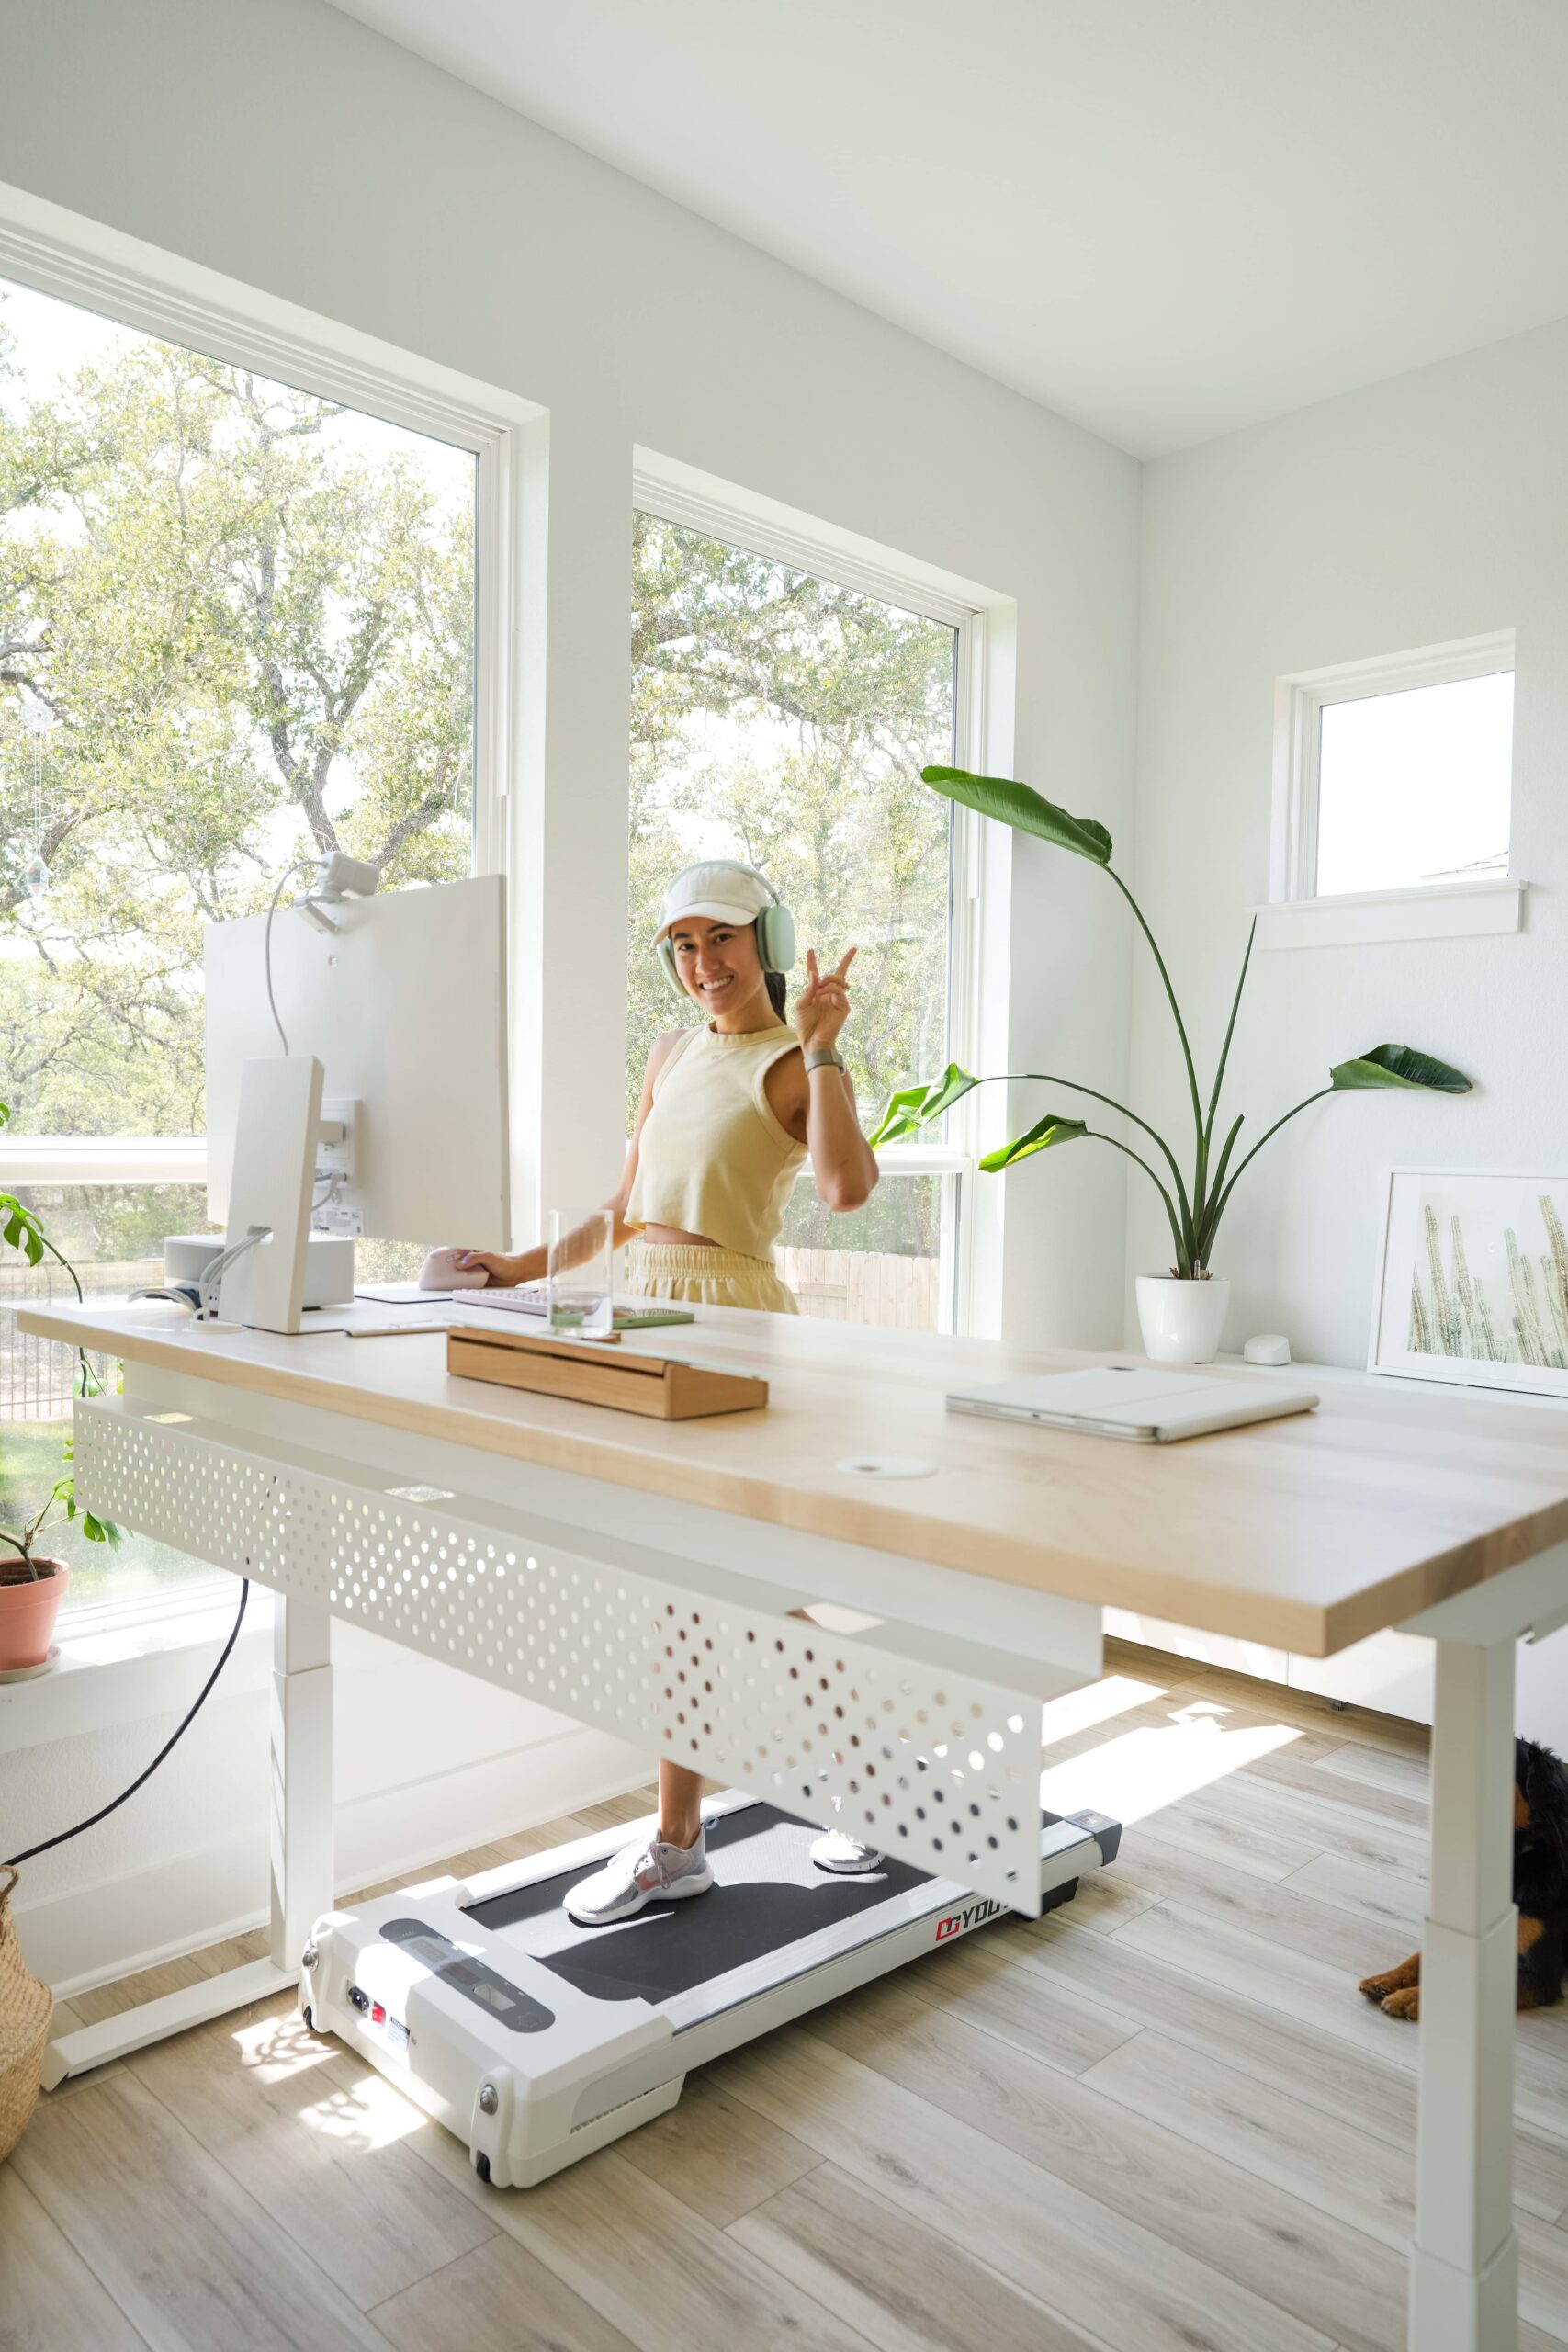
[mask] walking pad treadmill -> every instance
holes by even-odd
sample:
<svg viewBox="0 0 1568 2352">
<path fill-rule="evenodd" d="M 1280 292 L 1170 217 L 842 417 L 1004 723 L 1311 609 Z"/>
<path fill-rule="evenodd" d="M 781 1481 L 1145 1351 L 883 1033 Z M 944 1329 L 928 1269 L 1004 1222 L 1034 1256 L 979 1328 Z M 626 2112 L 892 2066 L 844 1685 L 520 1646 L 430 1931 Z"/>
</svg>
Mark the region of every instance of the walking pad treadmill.
<svg viewBox="0 0 1568 2352">
<path fill-rule="evenodd" d="M 562 1909 L 562 1896 L 629 1841 L 654 1830 L 655 1819 L 622 1825 L 462 1882 L 441 1877 L 323 1919 L 303 1960 L 300 2000 L 307 2024 L 338 2034 L 461 2140 L 480 2177 L 500 2186 L 531 2186 L 675 2105 L 688 2071 L 1000 1916 L 1008 1906 L 889 1857 L 873 1872 L 851 1878 L 819 1870 L 809 1857 L 818 1828 L 759 1800 L 731 1794 L 705 1808 L 716 1886 L 703 1896 L 657 1905 L 610 1927 L 581 1928 Z M 1080 1875 L 1114 1859 L 1120 1825 L 1089 1811 L 1068 1818 L 1043 1814 L 1040 1843 L 1041 1909 L 1069 1900 Z"/>
</svg>

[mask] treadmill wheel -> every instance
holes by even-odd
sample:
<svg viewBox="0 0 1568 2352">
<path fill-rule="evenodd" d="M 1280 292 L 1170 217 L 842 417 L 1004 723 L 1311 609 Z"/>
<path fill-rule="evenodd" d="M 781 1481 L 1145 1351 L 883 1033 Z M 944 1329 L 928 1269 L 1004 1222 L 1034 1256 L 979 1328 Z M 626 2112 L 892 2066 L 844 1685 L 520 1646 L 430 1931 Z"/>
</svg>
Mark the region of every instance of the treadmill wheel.
<svg viewBox="0 0 1568 2352">
<path fill-rule="evenodd" d="M 488 2184 L 491 2179 L 491 2163 L 487 2154 L 481 2151 L 476 2151 L 473 2157 L 474 2169 L 481 2181 Z"/>
</svg>

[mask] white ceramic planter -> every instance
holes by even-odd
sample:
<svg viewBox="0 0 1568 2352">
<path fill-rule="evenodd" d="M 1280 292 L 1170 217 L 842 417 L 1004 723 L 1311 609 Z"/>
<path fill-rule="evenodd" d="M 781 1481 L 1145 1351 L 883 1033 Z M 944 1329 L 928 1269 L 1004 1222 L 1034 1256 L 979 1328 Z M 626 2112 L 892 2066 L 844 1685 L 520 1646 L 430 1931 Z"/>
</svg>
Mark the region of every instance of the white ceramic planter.
<svg viewBox="0 0 1568 2352">
<path fill-rule="evenodd" d="M 1227 1278 L 1212 1276 L 1202 1280 L 1184 1280 L 1169 1275 L 1139 1275 L 1136 1279 L 1136 1303 L 1145 1354 L 1156 1363 L 1194 1365 L 1211 1363 L 1218 1352 L 1229 1304 L 1230 1285 Z"/>
</svg>

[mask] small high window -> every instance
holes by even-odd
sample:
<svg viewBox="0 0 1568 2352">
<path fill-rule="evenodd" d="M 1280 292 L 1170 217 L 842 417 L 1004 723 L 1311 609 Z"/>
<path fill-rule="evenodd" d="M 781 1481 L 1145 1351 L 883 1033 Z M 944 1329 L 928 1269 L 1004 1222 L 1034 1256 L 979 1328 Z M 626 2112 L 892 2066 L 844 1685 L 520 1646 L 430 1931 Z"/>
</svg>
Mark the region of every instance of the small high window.
<svg viewBox="0 0 1568 2352">
<path fill-rule="evenodd" d="M 1487 881 L 1508 875 L 1514 678 L 1512 638 L 1292 681 L 1293 835 L 1287 898 L 1315 899 Z"/>
</svg>

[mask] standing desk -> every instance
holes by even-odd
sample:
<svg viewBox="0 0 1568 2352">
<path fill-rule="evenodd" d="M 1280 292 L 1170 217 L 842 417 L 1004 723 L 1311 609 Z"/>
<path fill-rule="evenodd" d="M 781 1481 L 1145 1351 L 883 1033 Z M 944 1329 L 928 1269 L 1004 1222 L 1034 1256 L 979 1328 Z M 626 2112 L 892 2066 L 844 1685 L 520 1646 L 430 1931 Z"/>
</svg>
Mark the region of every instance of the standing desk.
<svg viewBox="0 0 1568 2352">
<path fill-rule="evenodd" d="M 124 1395 L 77 1405 L 77 1482 L 86 1507 L 268 1584 L 281 1598 L 275 1631 L 272 1958 L 54 2044 L 50 2080 L 287 1984 L 314 1918 L 333 1904 L 330 1621 L 339 1615 L 795 1809 L 874 1825 L 879 1844 L 1024 1910 L 1037 1832 L 1038 1700 L 1098 1675 L 1101 1610 L 1112 1606 L 1319 1657 L 1393 1625 L 1436 1642 L 1430 1894 L 1425 1927 L 1410 2339 L 1419 2352 L 1499 2352 L 1516 2341 L 1517 2249 L 1510 2204 L 1516 1918 L 1511 1898 L 1514 1643 L 1568 1621 L 1568 1428 L 1506 1401 L 1388 1389 L 1325 1392 L 1319 1412 L 1159 1449 L 945 1414 L 952 1385 L 1107 1360 L 724 1310 L 623 1344 L 760 1372 L 772 1384 L 769 1410 L 673 1425 L 447 1376 L 444 1337 L 288 1338 L 190 1323 L 163 1306 L 25 1309 L 25 1330 L 124 1360 Z M 897 1758 L 913 1748 L 932 1765 L 919 1791 L 922 1807 L 900 1782 Z M 934 1476 L 879 1476 L 887 1457 L 926 1459 Z"/>
</svg>

